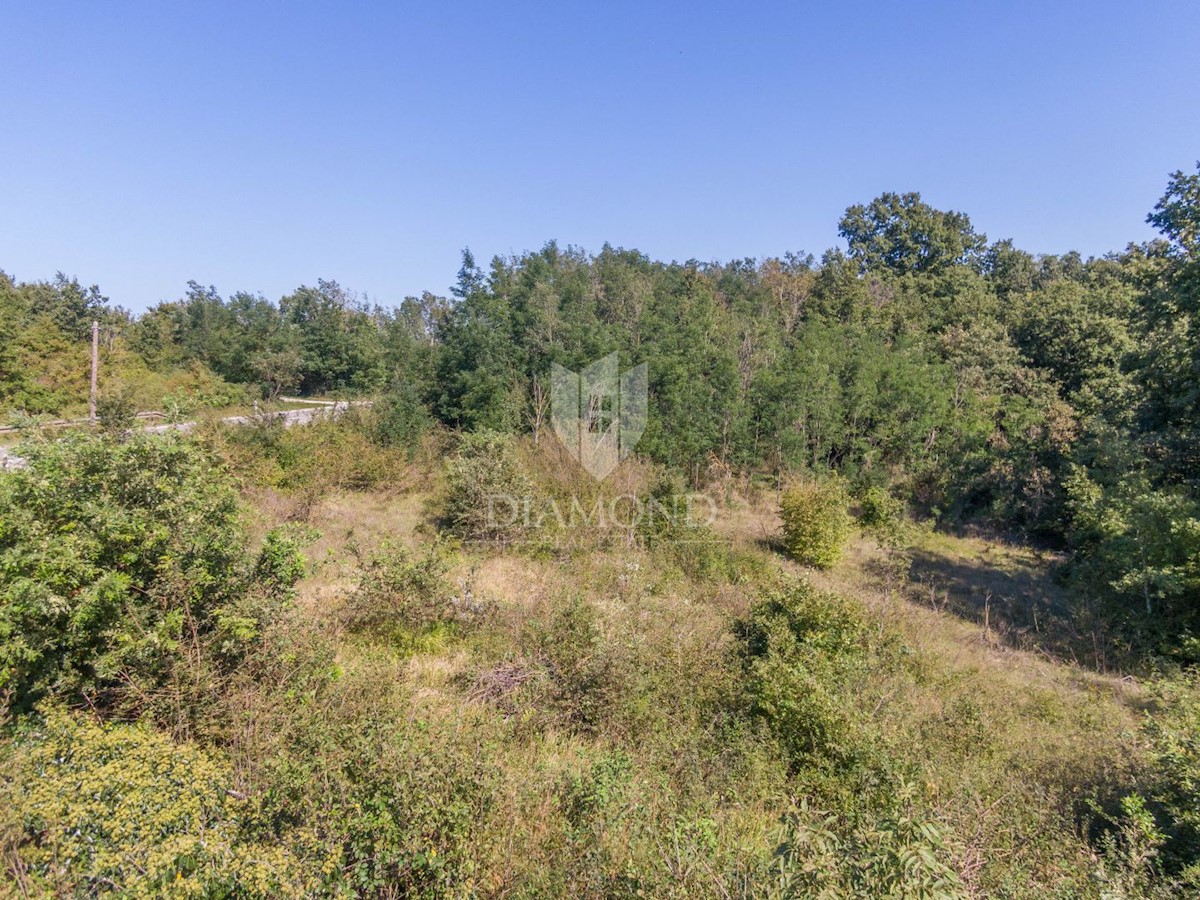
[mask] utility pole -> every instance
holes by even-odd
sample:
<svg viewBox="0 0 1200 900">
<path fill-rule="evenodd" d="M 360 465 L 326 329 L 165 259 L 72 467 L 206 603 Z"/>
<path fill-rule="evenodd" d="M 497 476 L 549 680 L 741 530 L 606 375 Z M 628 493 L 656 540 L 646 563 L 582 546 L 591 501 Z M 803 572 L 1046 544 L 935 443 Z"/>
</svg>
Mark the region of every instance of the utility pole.
<svg viewBox="0 0 1200 900">
<path fill-rule="evenodd" d="M 89 419 L 94 425 L 97 418 L 98 367 L 98 345 L 99 331 L 98 320 L 93 320 L 92 327 L 91 370 L 89 404 Z"/>
</svg>

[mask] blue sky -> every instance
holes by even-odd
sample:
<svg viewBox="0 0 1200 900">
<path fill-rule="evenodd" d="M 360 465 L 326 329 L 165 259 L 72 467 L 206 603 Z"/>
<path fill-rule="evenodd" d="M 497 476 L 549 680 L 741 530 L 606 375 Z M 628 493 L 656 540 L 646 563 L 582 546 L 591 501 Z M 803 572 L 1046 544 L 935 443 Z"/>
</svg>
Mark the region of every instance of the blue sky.
<svg viewBox="0 0 1200 900">
<path fill-rule="evenodd" d="M 72 273 L 134 311 L 181 294 L 188 280 L 275 297 L 323 276 L 388 305 L 425 288 L 445 293 L 467 245 L 482 259 L 539 247 L 549 238 L 595 251 L 606 241 L 666 259 L 756 257 L 837 246 L 836 224 L 844 208 L 888 190 L 918 190 L 934 206 L 964 210 L 991 239 L 1010 237 L 1029 251 L 1099 254 L 1152 235 L 1143 221 L 1173 171 L 1200 160 L 1200 4 L 1194 2 L 605 4 L 125 3 L 6 3 L 0 34 L 0 267 L 24 281 Z"/>
</svg>

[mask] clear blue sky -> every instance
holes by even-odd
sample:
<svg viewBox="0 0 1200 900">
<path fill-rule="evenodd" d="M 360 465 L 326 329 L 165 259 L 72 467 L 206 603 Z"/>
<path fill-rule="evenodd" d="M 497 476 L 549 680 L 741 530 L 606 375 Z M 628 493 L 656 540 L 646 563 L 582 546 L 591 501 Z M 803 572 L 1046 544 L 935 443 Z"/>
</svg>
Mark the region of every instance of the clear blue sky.
<svg viewBox="0 0 1200 900">
<path fill-rule="evenodd" d="M 918 190 L 935 206 L 964 210 L 991 239 L 1010 237 L 1029 251 L 1099 254 L 1152 235 L 1143 220 L 1175 168 L 1191 169 L 1200 154 L 1200 2 L 1125 2 L 664 4 L 644 2 L 603 4 L 347 3 L 8 3 L 4 7 L 0 80 L 0 267 L 22 280 L 49 278 L 59 269 L 99 286 L 116 302 L 136 310 L 180 295 L 188 279 L 275 297 L 324 276 L 388 305 L 425 288 L 445 293 L 466 245 L 480 258 L 537 248 L 549 238 L 595 251 L 606 241 L 668 259 L 716 259 L 821 250 L 837 244 L 836 223 L 845 207 L 888 190 Z"/>
</svg>

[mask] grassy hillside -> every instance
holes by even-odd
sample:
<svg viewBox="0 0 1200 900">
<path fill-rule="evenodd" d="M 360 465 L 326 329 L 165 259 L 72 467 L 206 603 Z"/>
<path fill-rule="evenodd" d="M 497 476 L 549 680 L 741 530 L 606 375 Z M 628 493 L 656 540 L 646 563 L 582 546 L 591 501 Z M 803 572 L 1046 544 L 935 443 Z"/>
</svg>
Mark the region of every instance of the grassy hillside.
<svg viewBox="0 0 1200 900">
<path fill-rule="evenodd" d="M 368 897 L 1171 898 L 1200 892 L 1200 511 L 1195 410 L 1198 174 L 1177 172 L 1151 218 L 1164 239 L 1101 258 L 1034 256 L 977 234 L 966 217 L 896 193 L 848 209 L 838 227 L 850 251 L 718 264 L 657 262 L 632 250 L 559 248 L 494 259 L 486 273 L 466 251 L 451 301 L 428 293 L 386 310 L 324 280 L 275 300 L 191 284 L 186 295 L 134 317 L 72 279 L 22 284 L 0 275 L 0 411 L 13 420 L 26 468 L 0 475 L 0 859 L 10 892 L 22 896 Z M 291 394 L 372 398 L 338 417 L 291 429 L 272 416 L 222 419 Z M 44 419 L 80 413 L 91 322 L 102 325 L 100 428 L 50 430 Z M 618 415 L 626 458 L 611 474 L 579 463 L 584 433 L 608 434 Z M 185 436 L 128 430 L 139 405 L 200 423 Z M 575 456 L 555 438 L 563 419 L 578 423 Z M 577 404 L 561 410 L 562 385 L 579 382 Z M 588 371 L 611 371 L 620 391 L 594 384 Z"/>
<path fill-rule="evenodd" d="M 1137 801 L 1157 776 L 1143 717 L 1161 704 L 1149 688 L 1083 652 L 1089 636 L 1068 618 L 1053 574 L 1059 556 L 984 535 L 955 536 L 903 520 L 856 526 L 845 556 L 827 571 L 803 567 L 782 552 L 777 492 L 734 481 L 713 485 L 716 516 L 706 528 L 663 535 L 597 528 L 479 542 L 458 538 L 443 514 L 458 453 L 437 437 L 413 456 L 362 442 L 349 420 L 292 430 L 208 428 L 198 439 L 236 463 L 247 547 L 264 546 L 253 569 L 260 597 L 300 576 L 275 613 L 238 605 L 248 646 L 231 666 L 228 625 L 184 643 L 153 668 L 126 659 L 130 690 L 83 691 L 118 714 L 100 728 L 85 707 L 70 715 L 49 699 L 16 723 L 4 745 L 5 851 L 9 875 L 30 891 L 94 892 L 101 879 L 155 893 L 174 879 L 199 892 L 227 883 L 241 895 L 516 896 L 1141 897 L 1173 884 L 1161 860 L 1164 839 Z M 553 445 L 505 444 L 536 497 L 607 489 L 557 464 Z M 615 475 L 610 491 L 650 497 L 662 473 L 633 460 Z M 191 771 L 212 773 L 156 789 L 151 759 L 197 753 Z M 169 847 L 219 823 L 222 840 L 183 865 Z M 68 786 L 94 781 L 125 786 L 87 801 Z M 334 480 L 308 457 L 322 450 L 345 463 Z M 293 571 L 287 554 L 302 545 L 307 564 Z M 92 848 L 81 855 L 73 836 L 82 826 Z M 127 808 L 132 789 L 154 797 Z M 121 723 L 157 723 L 157 732 Z"/>
<path fill-rule="evenodd" d="M 731 577 L 692 578 L 643 549 L 599 549 L 558 559 L 465 550 L 456 554 L 445 576 L 456 592 L 488 606 L 486 624 L 469 630 L 429 629 L 340 642 L 338 658 L 350 676 L 384 677 L 407 687 L 403 708 L 432 727 L 468 732 L 501 781 L 500 796 L 478 838 L 486 891 L 500 895 L 559 877 L 547 890 L 605 893 L 622 871 L 633 871 L 650 895 L 738 895 L 753 871 L 760 879 L 773 869 L 772 852 L 791 834 L 781 818 L 798 814 L 796 827 L 827 827 L 821 810 L 836 810 L 834 833 L 893 806 L 946 828 L 944 860 L 959 876 L 967 896 L 1093 896 L 1097 875 L 1120 867 L 1100 857 L 1086 832 L 1090 800 L 1106 801 L 1133 783 L 1139 756 L 1136 736 L 1148 698 L 1136 682 L 1068 660 L 1030 634 L 1018 634 L 998 610 L 988 621 L 971 612 L 983 604 L 1053 608 L 1059 593 L 1050 576 L 1051 558 L 986 539 L 924 534 L 917 540 L 913 578 L 889 577 L 887 552 L 870 536 L 858 535 L 845 562 L 827 574 L 806 570 L 775 552 L 778 524 L 770 496 L 722 509 L 716 528 L 744 563 Z M 863 623 L 889 661 L 857 674 L 853 685 L 827 686 L 851 706 L 866 759 L 842 765 L 789 766 L 771 737 L 747 728 L 732 736 L 714 712 L 734 687 L 735 627 L 769 586 L 781 579 L 805 579 L 861 610 Z M 359 575 L 355 555 L 390 540 L 419 549 L 423 496 L 335 495 L 317 505 L 310 520 L 323 532 L 300 594 L 308 615 L 334 624 Z M 593 796 L 583 837 L 564 804 L 564 786 L 582 780 Z M 555 670 L 556 647 L 582 645 L 566 673 Z M 828 863 L 807 843 L 795 867 Z"/>
</svg>

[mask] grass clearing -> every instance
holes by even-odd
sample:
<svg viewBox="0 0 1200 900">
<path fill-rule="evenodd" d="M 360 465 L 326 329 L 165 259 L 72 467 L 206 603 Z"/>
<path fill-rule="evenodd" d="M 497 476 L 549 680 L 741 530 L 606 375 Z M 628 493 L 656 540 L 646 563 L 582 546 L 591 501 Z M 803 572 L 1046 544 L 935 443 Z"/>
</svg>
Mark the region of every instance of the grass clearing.
<svg viewBox="0 0 1200 900">
<path fill-rule="evenodd" d="M 888 581 L 889 549 L 865 534 L 854 536 L 843 560 L 829 570 L 806 569 L 778 552 L 778 514 L 768 501 L 724 507 L 712 527 L 725 546 L 758 560 L 754 580 L 743 583 L 670 574 L 653 549 L 598 548 L 547 555 L 466 545 L 449 557 L 448 590 L 487 609 L 472 627 L 427 631 L 387 643 L 342 638 L 337 661 L 351 674 L 389 677 L 405 685 L 405 714 L 471 735 L 497 781 L 476 852 L 485 895 L 523 894 L 536 884 L 550 890 L 605 893 L 623 868 L 634 867 L 640 883 L 672 892 L 721 895 L 770 868 L 784 812 L 798 802 L 866 811 L 902 783 L 910 805 L 947 829 L 946 852 L 968 896 L 1094 896 L 1087 880 L 1104 866 L 1086 835 L 1088 802 L 1107 799 L 1134 780 L 1139 759 L 1135 736 L 1147 698 L 1137 682 L 1062 658 L 1049 637 L 1017 631 L 1010 618 L 1013 609 L 1055 609 L 1061 595 L 1053 577 L 1054 555 L 975 536 L 921 533 L 913 548 L 911 576 Z M 722 711 L 738 704 L 732 627 L 779 578 L 801 578 L 862 606 L 868 637 L 883 640 L 888 663 L 865 671 L 857 700 L 885 770 L 788 772 L 771 735 Z M 308 516 L 322 536 L 310 547 L 311 572 L 299 589 L 310 615 L 323 619 L 354 586 L 364 550 L 393 539 L 414 550 L 432 541 L 427 493 L 342 492 L 325 497 Z M 577 801 L 588 807 L 584 825 L 571 819 Z M 568 801 L 571 783 L 589 799 Z M 588 779 L 616 778 L 605 788 Z"/>
</svg>

